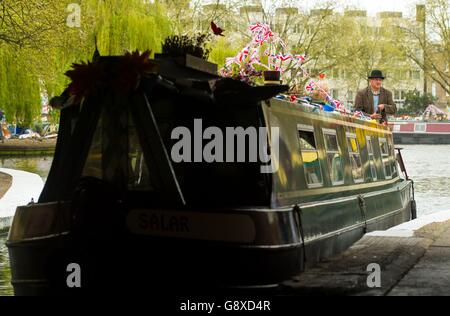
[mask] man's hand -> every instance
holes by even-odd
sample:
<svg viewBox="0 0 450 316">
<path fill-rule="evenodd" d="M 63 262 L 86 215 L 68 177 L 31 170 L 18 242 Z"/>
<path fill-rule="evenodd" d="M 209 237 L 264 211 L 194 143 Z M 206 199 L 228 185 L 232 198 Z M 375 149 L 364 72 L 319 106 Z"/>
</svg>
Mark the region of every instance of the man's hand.
<svg viewBox="0 0 450 316">
<path fill-rule="evenodd" d="M 370 117 L 375 120 L 381 119 L 382 117 L 382 115 L 380 114 L 375 113 L 370 116 Z"/>
<path fill-rule="evenodd" d="M 385 109 L 385 104 L 382 104 L 378 105 L 378 108 L 380 111 Z"/>
</svg>

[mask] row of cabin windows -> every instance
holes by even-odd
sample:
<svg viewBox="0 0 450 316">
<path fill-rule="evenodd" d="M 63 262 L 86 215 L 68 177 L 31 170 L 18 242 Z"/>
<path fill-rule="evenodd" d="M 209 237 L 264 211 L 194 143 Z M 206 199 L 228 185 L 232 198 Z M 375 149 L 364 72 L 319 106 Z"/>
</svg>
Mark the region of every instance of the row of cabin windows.
<svg viewBox="0 0 450 316">
<path fill-rule="evenodd" d="M 319 156 L 319 150 L 317 144 L 316 135 L 312 126 L 303 125 L 299 125 L 298 129 L 301 153 L 307 185 L 310 188 L 322 187 L 324 182 L 322 172 Z M 331 182 L 333 186 L 344 185 L 344 163 L 341 148 L 338 139 L 336 130 L 323 129 L 324 140 L 325 144 L 326 160 L 329 169 Z M 349 156 L 352 167 L 352 176 L 355 183 L 364 183 L 365 180 L 360 148 L 356 134 L 347 133 L 346 137 Z M 393 149 L 385 138 L 379 138 L 380 149 L 384 172 L 385 179 L 392 179 L 395 169 L 391 158 Z M 367 143 L 368 159 L 371 180 L 376 182 L 379 178 L 377 173 L 374 146 L 374 141 L 369 135 L 366 138 Z"/>
</svg>

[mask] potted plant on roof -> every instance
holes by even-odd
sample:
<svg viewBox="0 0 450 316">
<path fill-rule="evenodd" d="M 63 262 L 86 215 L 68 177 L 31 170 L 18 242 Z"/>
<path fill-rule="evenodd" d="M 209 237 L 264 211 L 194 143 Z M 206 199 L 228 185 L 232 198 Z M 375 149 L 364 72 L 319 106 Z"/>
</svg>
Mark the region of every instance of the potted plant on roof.
<svg viewBox="0 0 450 316">
<path fill-rule="evenodd" d="M 169 36 L 162 44 L 162 54 L 155 54 L 155 59 L 168 58 L 173 58 L 179 63 L 186 67 L 212 74 L 213 75 L 217 75 L 218 69 L 217 65 L 207 61 L 211 50 L 208 45 L 210 38 L 210 36 L 206 34 L 199 34 L 192 36 L 187 35 L 177 36 L 179 35 Z"/>
<path fill-rule="evenodd" d="M 220 75 L 223 77 L 227 77 L 246 82 L 246 83 L 251 84 L 256 84 L 262 76 L 262 71 L 260 65 L 260 60 L 256 50 L 247 46 L 239 52 L 236 56 L 231 58 L 227 58 L 224 67 L 220 71 Z"/>
<path fill-rule="evenodd" d="M 282 81 L 282 76 L 285 70 L 289 70 L 299 66 L 304 60 L 304 56 L 296 55 L 286 54 L 286 45 L 281 38 L 276 35 L 271 29 L 269 25 L 258 23 L 249 27 L 252 34 L 252 39 L 250 43 L 234 57 L 227 59 L 225 66 L 221 71 L 221 76 L 237 78 L 241 80 L 254 83 L 258 82 L 259 78 L 264 79 L 264 84 L 280 84 Z"/>
<path fill-rule="evenodd" d="M 281 69 L 282 68 L 277 65 L 277 55 L 273 56 L 268 56 L 269 63 L 268 64 L 268 69 L 264 71 L 263 72 L 263 73 L 265 84 L 280 84 L 282 81 L 282 77 L 281 79 L 282 73 Z"/>
</svg>

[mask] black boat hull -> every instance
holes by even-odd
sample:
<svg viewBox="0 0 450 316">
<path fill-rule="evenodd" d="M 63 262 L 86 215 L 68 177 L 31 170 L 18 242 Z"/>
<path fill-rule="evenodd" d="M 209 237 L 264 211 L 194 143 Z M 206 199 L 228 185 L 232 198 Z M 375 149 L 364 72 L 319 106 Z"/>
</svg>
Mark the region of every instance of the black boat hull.
<svg viewBox="0 0 450 316">
<path fill-rule="evenodd" d="M 159 240 L 152 237 L 131 237 L 123 239 L 88 241 L 84 243 L 74 242 L 75 238 L 70 234 L 44 236 L 26 241 L 9 241 L 8 245 L 11 263 L 12 281 L 16 295 L 66 295 L 115 292 L 119 289 L 131 292 L 144 290 L 171 293 L 197 293 L 204 294 L 224 290 L 228 288 L 253 286 L 262 287 L 279 283 L 292 277 L 318 261 L 343 251 L 364 236 L 366 232 L 388 229 L 411 219 L 411 204 L 407 203 L 403 208 L 372 219 L 366 223 L 361 223 L 319 238 L 312 238 L 303 242 L 274 246 L 235 246 L 225 243 L 185 240 Z M 66 281 L 68 275 L 67 266 L 71 263 L 78 263 L 81 269 L 81 289 L 68 288 Z"/>
</svg>

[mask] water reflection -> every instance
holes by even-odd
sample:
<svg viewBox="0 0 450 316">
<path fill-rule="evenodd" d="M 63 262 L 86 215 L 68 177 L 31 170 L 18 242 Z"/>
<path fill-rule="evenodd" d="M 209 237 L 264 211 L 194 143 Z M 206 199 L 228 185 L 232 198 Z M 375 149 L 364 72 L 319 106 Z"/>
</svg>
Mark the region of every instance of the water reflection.
<svg viewBox="0 0 450 316">
<path fill-rule="evenodd" d="M 47 179 L 50 168 L 53 160 L 53 156 L 33 156 L 29 157 L 0 157 L 0 167 L 25 171 L 37 174 L 41 176 L 45 180 Z"/>
<path fill-rule="evenodd" d="M 13 290 L 11 284 L 11 277 L 9 263 L 9 259 L 7 249 L 5 244 L 6 240 L 6 238 L 0 237 L 0 296 L 13 295 Z"/>
</svg>

